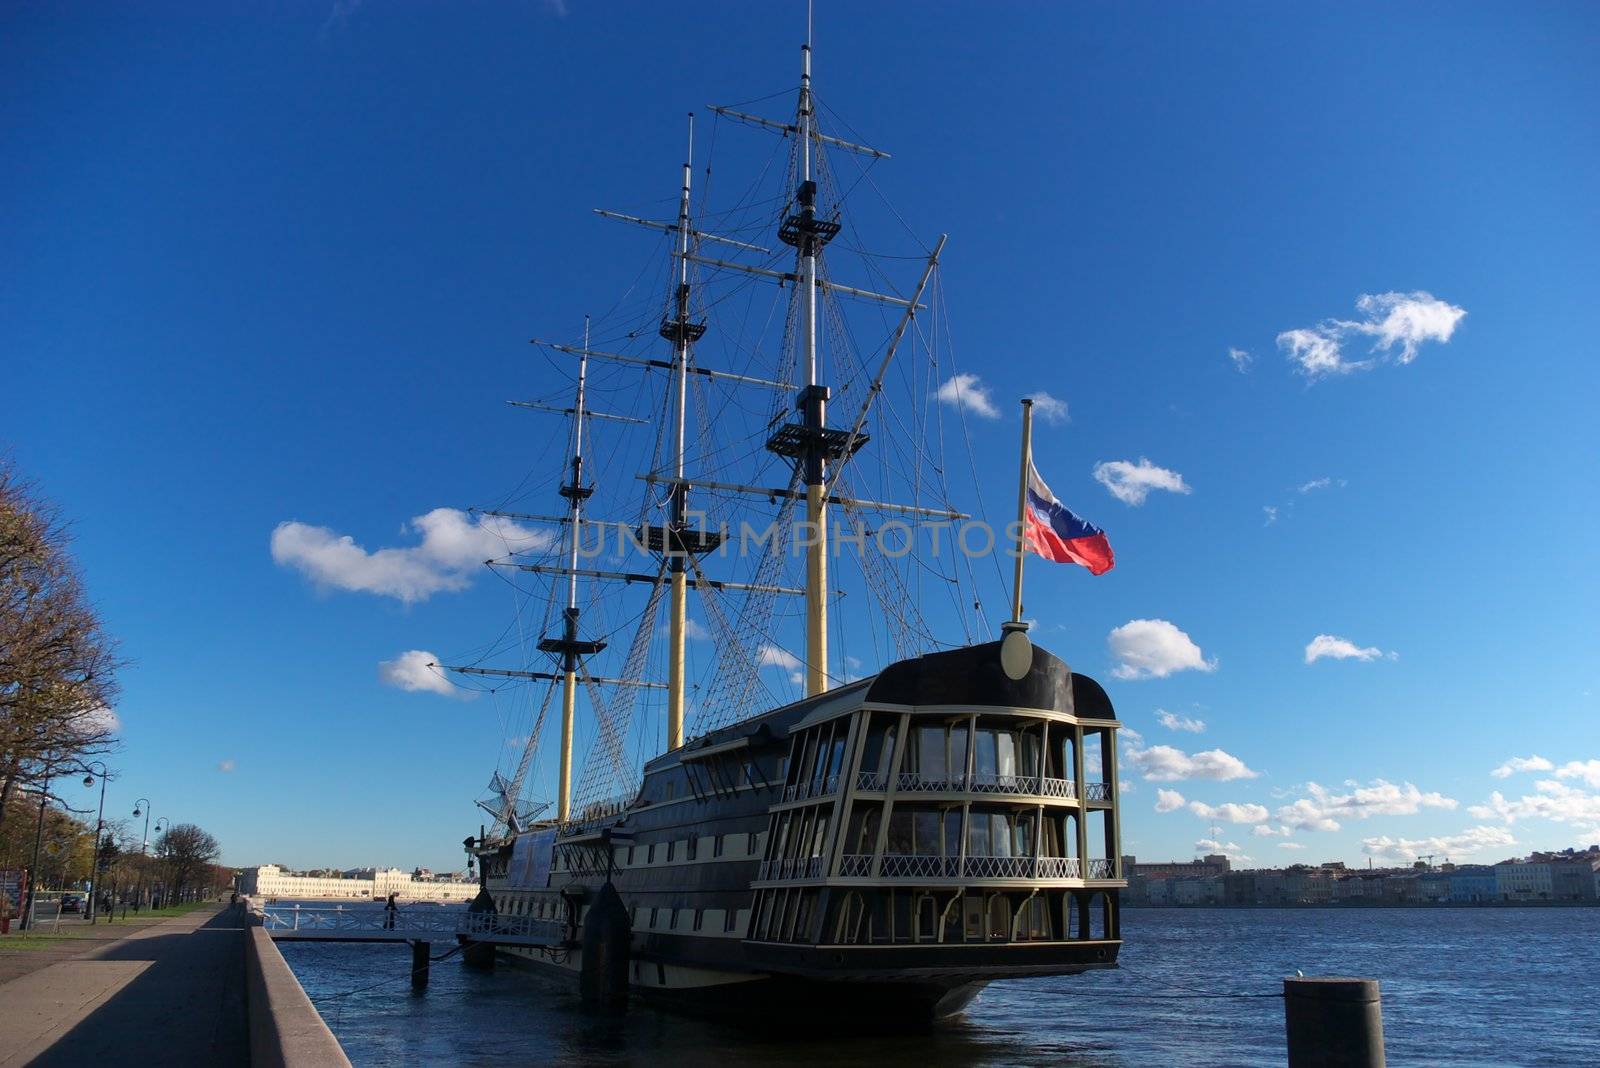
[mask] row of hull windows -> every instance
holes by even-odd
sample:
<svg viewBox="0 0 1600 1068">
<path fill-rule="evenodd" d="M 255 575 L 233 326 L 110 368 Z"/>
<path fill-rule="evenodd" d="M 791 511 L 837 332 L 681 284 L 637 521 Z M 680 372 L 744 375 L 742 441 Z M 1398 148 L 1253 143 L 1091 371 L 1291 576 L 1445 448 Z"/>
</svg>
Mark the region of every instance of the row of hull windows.
<svg viewBox="0 0 1600 1068">
<path fill-rule="evenodd" d="M 628 867 L 664 863 L 672 863 L 721 858 L 728 856 L 754 857 L 759 855 L 764 836 L 761 832 L 740 832 L 740 833 L 678 839 L 665 842 L 629 846 L 616 849 L 615 860 L 619 867 Z"/>
<path fill-rule="evenodd" d="M 664 842 L 613 848 L 613 861 L 618 868 L 638 867 L 664 863 L 676 863 L 728 857 L 750 858 L 759 856 L 765 838 L 763 832 L 742 832 L 731 834 L 680 839 Z M 587 871 L 589 866 L 575 866 L 559 847 L 552 862 L 552 870 L 560 872 Z M 489 867 L 488 873 L 491 878 L 504 876 L 507 871 L 506 865 L 499 864 Z"/>
<path fill-rule="evenodd" d="M 743 927 L 749 914 L 748 910 L 736 910 L 716 908 L 698 908 L 648 907 L 639 906 L 630 909 L 630 922 L 633 930 L 666 931 L 685 933 L 720 934 L 737 934 Z"/>
<path fill-rule="evenodd" d="M 826 899 L 818 888 L 764 890 L 757 905 L 752 938 L 762 941 L 849 945 L 976 944 L 1117 939 L 1116 894 L 1105 891 L 986 892 L 879 889 L 836 892 Z M 820 904 L 828 900 L 825 916 Z"/>
<path fill-rule="evenodd" d="M 629 909 L 630 923 L 634 930 L 698 932 L 710 934 L 726 934 L 739 932 L 746 922 L 750 911 L 717 908 L 653 907 L 636 906 Z M 546 896 L 503 895 L 495 899 L 497 911 L 506 916 L 524 916 L 566 922 L 569 918 L 567 905 L 561 898 Z M 581 907 L 575 921 L 581 925 L 588 908 Z"/>
<path fill-rule="evenodd" d="M 899 771 L 926 781 L 963 781 L 993 782 L 1014 777 L 1044 777 L 1077 781 L 1075 747 L 1082 746 L 1083 778 L 1089 782 L 1111 782 L 1109 728 L 1081 728 L 1048 720 L 1020 726 L 1014 717 L 1004 721 L 973 715 L 937 723 L 915 722 L 909 730 Z M 897 733 L 902 729 L 898 713 L 871 713 L 858 770 L 885 782 L 892 771 Z"/>
<path fill-rule="evenodd" d="M 887 855 L 949 857 L 968 857 L 1072 857 L 1078 855 L 1077 814 L 973 804 L 935 806 L 896 802 L 890 811 L 884 851 Z M 825 855 L 827 830 L 834 806 L 827 804 L 785 810 L 775 814 L 771 837 L 773 845 L 769 860 L 817 859 Z M 856 801 L 851 808 L 841 851 L 846 855 L 865 856 L 877 853 L 884 805 L 870 801 Z M 1107 811 L 1088 812 L 1090 855 L 1115 857 L 1114 825 Z"/>
<path fill-rule="evenodd" d="M 509 916 L 529 916 L 542 919 L 561 920 L 567 919 L 567 909 L 560 898 L 551 896 L 532 897 L 520 895 L 501 895 L 494 898 L 497 913 Z"/>
<path fill-rule="evenodd" d="M 850 726 L 854 717 L 841 717 L 806 731 L 794 739 L 786 769 L 785 786 L 793 789 L 805 785 L 807 794 L 815 794 L 831 788 L 830 784 L 836 784 L 844 763 Z"/>
<path fill-rule="evenodd" d="M 714 758 L 711 765 L 700 766 L 699 762 L 685 763 L 648 777 L 641 793 L 641 800 L 646 804 L 662 803 L 688 797 L 696 798 L 744 789 L 764 789 L 782 780 L 786 770 L 782 757 L 746 752 Z"/>
</svg>

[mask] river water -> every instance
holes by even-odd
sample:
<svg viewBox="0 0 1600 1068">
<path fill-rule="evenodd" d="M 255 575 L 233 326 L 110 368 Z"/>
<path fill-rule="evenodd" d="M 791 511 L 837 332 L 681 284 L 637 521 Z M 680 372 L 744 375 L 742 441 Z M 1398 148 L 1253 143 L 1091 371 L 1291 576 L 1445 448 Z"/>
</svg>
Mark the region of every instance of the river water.
<svg viewBox="0 0 1600 1068">
<path fill-rule="evenodd" d="M 511 967 L 483 973 L 463 968 L 457 955 L 434 965 L 425 993 L 409 989 L 410 949 L 404 945 L 284 943 L 280 949 L 356 1065 L 672 1065 L 890 1065 L 1280 1066 L 1285 1060 L 1282 1001 L 1271 997 L 1193 998 L 1192 993 L 1273 994 L 1285 975 L 1355 975 L 1380 979 L 1389 1063 L 1398 1066 L 1600 1066 L 1600 907 L 1446 909 L 1126 909 L 1121 970 L 991 985 L 959 1019 L 916 1034 L 841 1034 L 827 1020 L 776 1015 L 744 1026 L 708 1022 L 636 1005 L 622 1020 L 586 1015 L 572 991 Z"/>
</svg>

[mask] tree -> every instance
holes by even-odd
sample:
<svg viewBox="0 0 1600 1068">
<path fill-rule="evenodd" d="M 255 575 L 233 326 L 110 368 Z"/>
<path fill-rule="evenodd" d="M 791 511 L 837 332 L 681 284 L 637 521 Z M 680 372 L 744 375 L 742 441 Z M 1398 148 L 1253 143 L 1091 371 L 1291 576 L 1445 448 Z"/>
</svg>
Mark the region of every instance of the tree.
<svg viewBox="0 0 1600 1068">
<path fill-rule="evenodd" d="M 182 900 L 185 889 L 202 887 L 211 879 L 211 864 L 220 853 L 220 845 L 214 837 L 195 824 L 179 824 L 170 827 L 157 843 L 157 855 L 165 863 L 171 879 L 174 900 Z"/>
<path fill-rule="evenodd" d="M 81 774 L 87 759 L 114 750 L 116 718 L 109 711 L 118 693 L 116 671 L 124 664 L 89 599 L 67 550 L 68 532 L 57 510 L 6 460 L 0 457 L 0 827 L 18 790 L 41 791 L 55 774 Z"/>
</svg>

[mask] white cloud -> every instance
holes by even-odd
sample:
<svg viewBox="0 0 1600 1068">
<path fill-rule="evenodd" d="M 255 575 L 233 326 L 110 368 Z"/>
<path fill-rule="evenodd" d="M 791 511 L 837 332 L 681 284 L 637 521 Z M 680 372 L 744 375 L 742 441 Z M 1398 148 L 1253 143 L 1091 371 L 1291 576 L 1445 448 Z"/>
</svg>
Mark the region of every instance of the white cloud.
<svg viewBox="0 0 1600 1068">
<path fill-rule="evenodd" d="M 1336 794 L 1314 782 L 1307 783 L 1306 789 L 1310 796 L 1278 808 L 1277 817 L 1280 823 L 1295 829 L 1333 831 L 1340 830 L 1339 818 L 1365 819 L 1381 815 L 1414 815 L 1424 808 L 1455 810 L 1460 802 L 1436 792 L 1424 792 L 1411 783 L 1395 784 L 1382 779 L 1375 779 L 1367 786 L 1358 786 L 1348 794 Z"/>
<path fill-rule="evenodd" d="M 757 648 L 757 667 L 778 667 L 787 672 L 791 682 L 798 684 L 803 681 L 802 666 L 800 660 L 790 652 L 772 644 L 762 644 Z"/>
<path fill-rule="evenodd" d="M 1302 850 L 1308 848 L 1302 843 L 1291 841 L 1283 841 L 1276 844 L 1277 848 L 1291 850 Z"/>
<path fill-rule="evenodd" d="M 1206 854 L 1222 854 L 1227 856 L 1229 860 L 1236 863 L 1248 861 L 1252 858 L 1242 853 L 1241 848 L 1237 843 L 1231 842 L 1223 843 L 1213 839 L 1201 839 L 1196 841 L 1194 848 L 1197 853 Z"/>
<path fill-rule="evenodd" d="M 1382 836 L 1362 839 L 1362 851 L 1371 856 L 1401 863 L 1411 862 L 1422 856 L 1432 855 L 1440 861 L 1447 857 L 1467 856 L 1491 849 L 1514 845 L 1516 841 L 1509 831 L 1499 827 L 1477 826 L 1454 835 L 1413 839 Z"/>
<path fill-rule="evenodd" d="M 1162 726 L 1174 731 L 1193 733 L 1202 733 L 1206 727 L 1204 721 L 1194 718 L 1176 715 L 1164 709 L 1157 709 L 1157 720 Z"/>
<path fill-rule="evenodd" d="M 1145 748 L 1135 743 L 1126 743 L 1123 750 L 1124 759 L 1129 765 L 1139 770 L 1147 781 L 1168 782 L 1194 779 L 1199 780 L 1227 781 L 1257 777 L 1259 773 L 1248 768 L 1242 760 L 1220 749 L 1187 754 L 1173 747 L 1161 745 Z"/>
<path fill-rule="evenodd" d="M 1304 659 L 1306 664 L 1311 664 L 1320 659 L 1327 658 L 1342 660 L 1351 659 L 1370 661 L 1386 657 L 1390 659 L 1398 658 L 1395 653 L 1386 653 L 1377 647 L 1359 647 L 1355 643 L 1341 637 L 1327 634 L 1319 634 L 1305 646 Z"/>
<path fill-rule="evenodd" d="M 327 528 L 291 521 L 280 523 L 271 536 L 271 554 L 277 564 L 298 569 L 320 587 L 391 596 L 408 604 L 426 600 L 436 592 L 460 590 L 469 585 L 473 572 L 487 559 L 550 545 L 552 536 L 500 518 L 481 516 L 476 519 L 457 509 L 439 508 L 412 519 L 406 528 L 422 535 L 419 545 L 402 548 L 385 548 L 370 552 L 351 539 Z"/>
<path fill-rule="evenodd" d="M 1277 811 L 1277 818 L 1286 829 L 1317 831 L 1338 831 L 1341 826 L 1337 821 L 1331 818 L 1311 799 L 1300 799 L 1288 805 L 1279 807 Z"/>
<path fill-rule="evenodd" d="M 1271 817 L 1268 809 L 1258 804 L 1250 803 L 1241 804 L 1229 802 L 1216 806 L 1211 806 L 1199 801 L 1192 801 L 1187 806 L 1194 814 L 1203 818 L 1220 820 L 1237 824 L 1262 824 Z"/>
<path fill-rule="evenodd" d="M 1258 837 L 1287 837 L 1294 832 L 1288 827 L 1281 826 L 1274 828 L 1265 824 L 1260 824 L 1252 828 L 1252 834 Z"/>
<path fill-rule="evenodd" d="M 697 620 L 691 617 L 686 617 L 685 624 L 685 640 L 710 640 L 711 636 L 708 630 Z M 670 623 L 664 623 L 657 627 L 656 633 L 660 636 L 670 635 Z"/>
<path fill-rule="evenodd" d="M 1092 475 L 1117 499 L 1132 506 L 1142 505 L 1152 491 L 1159 490 L 1188 495 L 1192 490 L 1179 473 L 1156 465 L 1142 456 L 1137 463 L 1121 460 L 1096 463 Z"/>
<path fill-rule="evenodd" d="M 392 660 L 380 662 L 378 666 L 379 679 L 383 684 L 410 692 L 427 692 L 449 697 L 469 699 L 476 697 L 475 691 L 459 689 L 450 683 L 442 668 L 437 666 L 437 659 L 433 653 L 423 650 L 408 650 Z"/>
<path fill-rule="evenodd" d="M 980 377 L 974 374 L 962 373 L 955 375 L 940 385 L 934 395 L 942 403 L 971 412 L 983 418 L 997 419 L 1000 415 L 988 388 L 982 385 Z"/>
<path fill-rule="evenodd" d="M 1182 808 L 1185 804 L 1185 800 L 1182 794 L 1174 790 L 1158 789 L 1155 811 L 1159 813 L 1168 813 Z"/>
<path fill-rule="evenodd" d="M 1492 777 L 1503 779 L 1520 772 L 1549 771 L 1554 769 L 1554 765 L 1547 759 L 1537 755 L 1533 755 L 1526 758 L 1518 757 L 1513 757 L 1490 772 Z"/>
<path fill-rule="evenodd" d="M 1374 350 L 1390 351 L 1398 345 L 1401 350 L 1397 360 L 1403 364 L 1414 361 L 1419 345 L 1427 341 L 1448 342 L 1460 321 L 1466 314 L 1465 310 L 1435 298 L 1429 293 L 1419 291 L 1406 294 L 1394 292 L 1376 295 L 1363 295 L 1357 302 L 1358 309 L 1366 317 L 1362 322 L 1345 324 L 1355 330 L 1375 337 Z"/>
<path fill-rule="evenodd" d="M 1577 778 L 1583 780 L 1590 787 L 1600 789 L 1600 760 L 1592 759 L 1584 762 L 1570 761 L 1555 772 L 1557 778 L 1564 779 Z"/>
<path fill-rule="evenodd" d="M 220 761 L 217 766 L 217 771 L 225 773 L 231 773 L 236 770 L 236 764 L 235 760 L 230 758 Z"/>
<path fill-rule="evenodd" d="M 1289 330 L 1279 334 L 1277 340 L 1279 347 L 1285 351 L 1289 358 L 1299 364 L 1301 373 L 1313 378 L 1331 374 L 1347 373 L 1371 366 L 1370 362 L 1347 362 L 1343 360 L 1337 333 L 1325 333 L 1322 328 Z"/>
<path fill-rule="evenodd" d="M 1054 397 L 1047 392 L 1041 390 L 1025 395 L 1029 399 L 1033 399 L 1033 413 L 1047 424 L 1056 425 L 1068 422 L 1070 418 L 1068 405 L 1066 401 Z"/>
<path fill-rule="evenodd" d="M 1274 506 L 1263 506 L 1263 512 L 1265 516 L 1265 520 L 1264 525 L 1271 525 L 1277 522 L 1278 516 L 1278 508 Z"/>
<path fill-rule="evenodd" d="M 1245 350 L 1231 346 L 1227 351 L 1228 356 L 1238 373 L 1246 373 L 1254 361 L 1252 354 Z"/>
<path fill-rule="evenodd" d="M 1296 488 L 1296 492 L 1303 495 L 1336 486 L 1341 488 L 1347 484 L 1345 479 L 1334 480 L 1330 476 L 1311 480 L 1300 485 Z"/>
<path fill-rule="evenodd" d="M 1216 659 L 1206 660 L 1200 647 L 1184 632 L 1168 621 L 1157 619 L 1134 619 L 1108 633 L 1107 645 L 1117 662 L 1112 671 L 1113 676 L 1123 679 L 1161 678 L 1183 670 L 1215 671 Z"/>
<path fill-rule="evenodd" d="M 1513 800 L 1506 799 L 1499 791 L 1493 792 L 1487 804 L 1471 806 L 1468 811 L 1474 818 L 1485 819 L 1498 818 L 1509 825 L 1519 819 L 1538 818 L 1560 823 L 1573 823 L 1585 827 L 1600 827 L 1600 794 L 1595 794 L 1554 779 L 1547 779 L 1536 782 L 1536 793 Z"/>
<path fill-rule="evenodd" d="M 1447 343 L 1466 312 L 1423 291 L 1361 295 L 1356 305 L 1363 318 L 1359 320 L 1327 320 L 1315 327 L 1289 330 L 1278 335 L 1277 343 L 1303 374 L 1313 379 L 1371 368 L 1398 348 L 1397 363 L 1408 364 L 1414 360 L 1421 344 L 1428 341 Z M 1342 349 L 1343 340 L 1354 333 L 1373 338 L 1369 359 L 1352 361 L 1345 358 Z"/>
</svg>

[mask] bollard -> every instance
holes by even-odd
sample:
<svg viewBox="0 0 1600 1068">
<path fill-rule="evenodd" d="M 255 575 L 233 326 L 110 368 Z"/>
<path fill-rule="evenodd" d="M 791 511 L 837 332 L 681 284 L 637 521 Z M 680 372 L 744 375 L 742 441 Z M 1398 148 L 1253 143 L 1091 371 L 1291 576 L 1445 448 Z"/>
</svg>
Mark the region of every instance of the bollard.
<svg viewBox="0 0 1600 1068">
<path fill-rule="evenodd" d="M 1296 977 L 1283 980 L 1289 1068 L 1384 1068 L 1385 1059 L 1378 980 L 1332 977 Z"/>
<path fill-rule="evenodd" d="M 431 943 L 415 940 L 411 942 L 412 956 L 412 965 L 411 982 L 414 989 L 421 989 L 427 986 L 429 978 Z"/>
<path fill-rule="evenodd" d="M 492 896 L 484 886 L 467 908 L 468 920 L 474 925 L 470 928 L 474 934 L 492 934 L 496 924 L 496 907 Z M 464 933 L 457 936 L 458 942 L 463 946 L 462 955 L 464 964 L 472 968 L 482 970 L 494 970 L 496 955 L 496 947 L 492 941 L 475 941 Z"/>
<path fill-rule="evenodd" d="M 582 956 L 580 964 L 580 993 L 584 1004 L 610 1010 L 626 1009 L 629 997 L 629 968 L 632 939 L 629 914 L 613 884 L 608 881 L 601 888 L 583 921 L 582 934 Z"/>
</svg>

